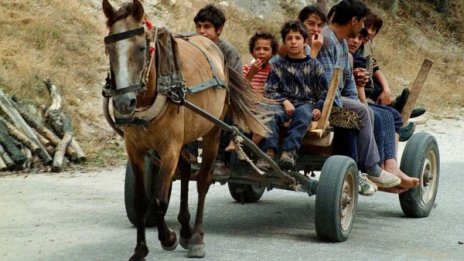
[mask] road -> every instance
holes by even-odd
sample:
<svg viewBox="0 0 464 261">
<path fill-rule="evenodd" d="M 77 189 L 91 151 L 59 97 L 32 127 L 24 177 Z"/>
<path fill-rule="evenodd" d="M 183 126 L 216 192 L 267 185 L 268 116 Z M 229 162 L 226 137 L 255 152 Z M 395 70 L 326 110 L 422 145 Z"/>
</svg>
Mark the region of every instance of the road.
<svg viewBox="0 0 464 261">
<path fill-rule="evenodd" d="M 316 236 L 314 222 L 315 197 L 309 197 L 305 194 L 279 190 L 267 191 L 258 203 L 243 205 L 233 202 L 226 186 L 213 184 L 208 194 L 204 220 L 205 228 L 206 256 L 203 260 L 363 260 L 464 260 L 464 175 L 464 162 L 462 158 L 464 143 L 463 124 L 455 121 L 432 121 L 417 131 L 426 130 L 437 138 L 441 155 L 441 175 L 436 207 L 429 217 L 421 219 L 404 218 L 396 194 L 378 193 L 372 197 L 360 197 L 354 227 L 348 241 L 341 243 L 322 243 Z M 6 261 L 15 260 L 127 260 L 134 248 L 136 231 L 126 218 L 123 201 L 124 167 L 115 167 L 108 170 L 86 173 L 8 175 L 0 177 L 0 260 Z M 162 251 L 154 228 L 147 230 L 147 239 L 150 250 L 147 260 L 186 260 L 186 250 L 179 248 L 172 252 Z M 177 232 L 179 228 L 176 218 L 179 205 L 179 182 L 175 182 L 167 221 Z M 196 208 L 196 183 L 191 183 L 190 192 L 192 217 Z"/>
</svg>

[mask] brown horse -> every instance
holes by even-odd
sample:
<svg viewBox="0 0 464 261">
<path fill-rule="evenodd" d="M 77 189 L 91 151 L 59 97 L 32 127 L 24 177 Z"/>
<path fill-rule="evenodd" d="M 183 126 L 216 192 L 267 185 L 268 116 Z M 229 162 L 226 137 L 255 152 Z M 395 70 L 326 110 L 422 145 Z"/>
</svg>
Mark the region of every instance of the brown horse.
<svg viewBox="0 0 464 261">
<path fill-rule="evenodd" d="M 181 174 L 181 203 L 178 219 L 181 225 L 180 234 L 180 244 L 188 250 L 189 257 L 204 257 L 203 228 L 203 215 L 205 199 L 211 180 L 211 169 L 218 150 L 220 128 L 187 108 L 169 100 L 159 90 L 157 73 L 157 69 L 165 59 L 157 52 L 152 53 L 150 49 L 150 39 L 156 39 L 156 27 L 151 30 L 151 24 L 147 24 L 143 6 L 138 0 L 123 5 L 120 9 L 116 10 L 107 0 L 103 0 L 102 4 L 110 35 L 105 38 L 106 50 L 109 56 L 113 87 L 110 95 L 113 101 L 113 112 L 116 119 L 130 119 L 139 118 L 147 121 L 143 126 L 131 122 L 122 124 L 127 152 L 134 176 L 137 237 L 137 242 L 134 253 L 130 260 L 143 260 L 148 253 L 145 236 L 145 215 L 149 203 L 154 205 L 158 232 L 162 247 L 167 250 L 175 249 L 179 241 L 175 232 L 170 230 L 164 219 L 168 207 L 170 188 L 177 168 Z M 222 119 L 228 110 L 233 116 L 234 122 L 242 128 L 262 135 L 266 135 L 266 129 L 260 117 L 255 114 L 258 110 L 256 104 L 257 97 L 241 75 L 227 67 L 220 49 L 204 36 L 193 36 L 186 39 L 176 38 L 179 62 L 183 81 L 186 87 L 197 86 L 214 78 L 218 83 L 222 82 L 225 88 L 211 87 L 186 97 L 189 101 L 216 117 Z M 202 164 L 197 179 L 198 203 L 195 224 L 192 230 L 189 223 L 191 217 L 188 208 L 188 184 L 190 173 L 190 164 L 180 157 L 183 145 L 193 142 L 200 137 L 203 141 Z M 146 153 L 152 149 L 156 150 L 161 159 L 153 198 L 147 199 L 144 181 L 144 161 Z"/>
</svg>

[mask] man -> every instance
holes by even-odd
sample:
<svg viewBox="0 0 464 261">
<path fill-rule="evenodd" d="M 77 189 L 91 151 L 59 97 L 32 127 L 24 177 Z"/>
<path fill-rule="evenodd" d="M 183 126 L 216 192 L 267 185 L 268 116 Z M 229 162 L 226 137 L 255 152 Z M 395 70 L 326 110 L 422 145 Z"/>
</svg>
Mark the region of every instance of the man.
<svg viewBox="0 0 464 261">
<path fill-rule="evenodd" d="M 226 41 L 219 38 L 223 30 L 226 18 L 223 12 L 218 8 L 213 5 L 209 4 L 199 10 L 199 11 L 194 18 L 195 26 L 197 33 L 206 37 L 218 45 L 224 56 L 227 65 L 239 73 L 242 71 L 242 66 L 239 54 L 234 46 Z M 229 177 L 229 173 L 230 171 L 228 165 L 231 156 L 231 152 L 226 152 L 225 150 L 231 139 L 231 132 L 222 131 L 221 134 L 219 149 L 217 158 L 214 167 L 213 176 L 217 179 L 225 179 Z M 223 121 L 229 124 L 233 124 L 230 115 L 226 115 Z"/>
<path fill-rule="evenodd" d="M 344 70 L 338 88 L 335 101 L 336 105 L 356 112 L 362 122 L 363 126 L 359 132 L 357 144 L 358 158 L 358 166 L 368 173 L 368 178 L 382 188 L 389 188 L 399 185 L 401 181 L 398 177 L 380 168 L 378 164 L 380 159 L 373 132 L 373 114 L 366 105 L 360 102 L 358 98 L 356 86 L 352 73 L 352 69 L 349 60 L 348 46 L 345 39 L 350 35 L 356 34 L 360 32 L 364 25 L 364 20 L 369 11 L 365 4 L 359 0 L 343 0 L 331 8 L 330 24 L 322 29 L 323 42 L 323 46 L 318 56 L 319 60 L 324 67 L 326 79 L 332 79 L 333 72 L 335 67 L 340 67 Z"/>
</svg>

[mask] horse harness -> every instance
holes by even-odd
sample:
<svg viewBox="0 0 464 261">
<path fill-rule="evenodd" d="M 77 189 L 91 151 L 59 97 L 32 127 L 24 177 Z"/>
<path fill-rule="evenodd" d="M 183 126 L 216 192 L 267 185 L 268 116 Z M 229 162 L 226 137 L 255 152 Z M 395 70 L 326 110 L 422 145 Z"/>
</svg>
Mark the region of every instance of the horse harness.
<svg viewBox="0 0 464 261">
<path fill-rule="evenodd" d="M 189 41 L 189 37 L 197 34 L 176 35 L 175 38 L 179 38 L 184 40 L 191 44 L 201 51 L 207 60 L 212 72 L 212 79 L 206 81 L 192 86 L 186 87 L 181 72 L 181 65 L 177 45 L 173 36 L 166 28 L 157 28 L 153 29 L 150 22 L 146 22 L 142 27 L 136 29 L 110 35 L 104 38 L 104 42 L 106 46 L 113 43 L 140 35 L 146 34 L 146 62 L 142 71 L 142 75 L 140 83 L 121 88 L 117 88 L 114 80 L 114 74 L 110 67 L 102 93 L 105 100 L 104 110 L 106 119 L 114 130 L 122 136 L 122 130 L 115 125 L 139 125 L 146 126 L 151 122 L 134 116 L 129 118 L 117 118 L 113 122 L 107 107 L 109 98 L 113 98 L 117 96 L 131 92 L 135 92 L 137 94 L 146 90 L 151 65 L 155 59 L 157 77 L 156 82 L 157 93 L 168 97 L 170 101 L 178 105 L 183 105 L 187 94 L 192 94 L 214 87 L 227 89 L 225 82 L 219 78 L 217 70 L 210 59 L 200 47 Z"/>
</svg>

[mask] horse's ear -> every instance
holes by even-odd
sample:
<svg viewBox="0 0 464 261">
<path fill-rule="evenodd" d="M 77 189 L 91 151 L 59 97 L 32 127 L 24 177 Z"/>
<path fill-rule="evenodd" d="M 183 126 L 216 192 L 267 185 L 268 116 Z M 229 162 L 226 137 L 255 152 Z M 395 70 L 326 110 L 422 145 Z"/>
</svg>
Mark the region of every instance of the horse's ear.
<svg viewBox="0 0 464 261">
<path fill-rule="evenodd" d="M 133 2 L 132 15 L 136 20 L 137 21 L 142 21 L 145 16 L 143 6 L 140 2 L 139 0 L 134 0 Z"/>
<path fill-rule="evenodd" d="M 103 0 L 102 3 L 103 13 L 104 11 L 105 16 L 109 19 L 111 19 L 113 16 L 115 12 L 115 11 L 112 5 L 110 4 L 108 0 Z"/>
</svg>

